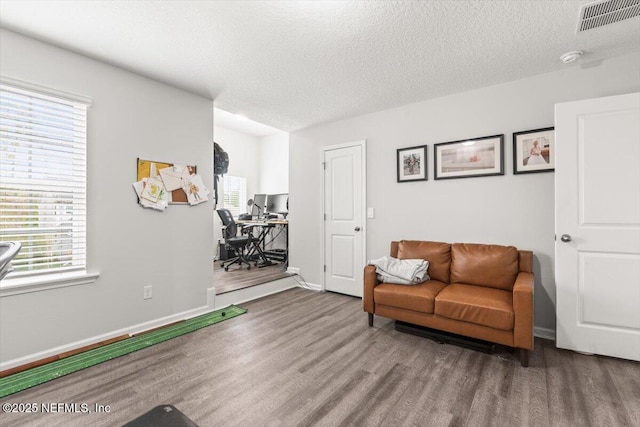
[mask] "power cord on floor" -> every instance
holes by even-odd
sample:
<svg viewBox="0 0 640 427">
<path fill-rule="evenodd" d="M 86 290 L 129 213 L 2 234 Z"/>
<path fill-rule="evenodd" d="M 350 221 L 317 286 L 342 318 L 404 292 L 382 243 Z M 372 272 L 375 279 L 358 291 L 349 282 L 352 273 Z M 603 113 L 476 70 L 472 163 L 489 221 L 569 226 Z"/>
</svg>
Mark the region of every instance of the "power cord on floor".
<svg viewBox="0 0 640 427">
<path fill-rule="evenodd" d="M 298 285 L 299 287 L 310 290 L 315 291 L 317 291 L 316 290 L 310 287 L 306 281 L 303 276 L 298 273 L 296 273 L 291 276 Z M 298 277 L 303 281 L 298 280 L 297 276 Z"/>
</svg>

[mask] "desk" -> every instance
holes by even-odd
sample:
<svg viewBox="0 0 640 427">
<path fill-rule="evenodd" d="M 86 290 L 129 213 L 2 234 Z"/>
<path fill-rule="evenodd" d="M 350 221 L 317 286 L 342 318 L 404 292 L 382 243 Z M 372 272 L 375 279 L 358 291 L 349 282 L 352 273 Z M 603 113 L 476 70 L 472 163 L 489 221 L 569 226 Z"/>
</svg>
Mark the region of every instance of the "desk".
<svg viewBox="0 0 640 427">
<path fill-rule="evenodd" d="M 288 225 L 288 220 L 286 219 L 273 219 L 251 220 L 238 220 L 240 219 L 234 221 L 238 224 L 245 224 L 249 225 L 253 224 L 258 225 Z"/>
<path fill-rule="evenodd" d="M 279 261 L 288 264 L 288 219 L 264 219 L 262 220 L 236 220 L 237 225 L 253 226 L 251 231 L 253 234 L 253 228 L 258 227 L 262 227 L 259 235 L 254 237 L 257 241 L 255 246 L 250 253 L 252 256 L 257 249 L 258 255 L 263 259 L 264 265 L 271 265 L 273 260 Z M 271 230 L 276 227 L 280 228 L 285 234 L 285 249 L 276 249 L 266 250 L 266 238 Z"/>
</svg>

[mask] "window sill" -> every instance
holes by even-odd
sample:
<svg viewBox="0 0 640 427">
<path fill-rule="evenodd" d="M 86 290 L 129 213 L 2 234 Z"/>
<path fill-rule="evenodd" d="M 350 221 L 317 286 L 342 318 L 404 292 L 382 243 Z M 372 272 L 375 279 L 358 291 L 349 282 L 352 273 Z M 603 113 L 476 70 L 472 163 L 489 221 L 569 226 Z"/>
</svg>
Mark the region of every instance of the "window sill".
<svg viewBox="0 0 640 427">
<path fill-rule="evenodd" d="M 71 286 L 95 283 L 101 273 L 89 273 L 85 271 L 79 272 L 51 274 L 40 276 L 11 279 L 5 279 L 0 282 L 0 298 L 10 296 L 53 289 Z"/>
</svg>

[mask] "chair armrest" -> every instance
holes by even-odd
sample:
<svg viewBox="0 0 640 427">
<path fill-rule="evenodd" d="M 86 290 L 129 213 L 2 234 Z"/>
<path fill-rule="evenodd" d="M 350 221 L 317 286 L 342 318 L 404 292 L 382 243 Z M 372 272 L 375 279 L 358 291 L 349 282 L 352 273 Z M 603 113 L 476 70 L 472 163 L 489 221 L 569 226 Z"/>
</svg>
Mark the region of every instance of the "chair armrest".
<svg viewBox="0 0 640 427">
<path fill-rule="evenodd" d="M 534 274 L 527 272 L 520 272 L 517 277 L 513 289 L 513 307 L 515 316 L 514 333 L 514 347 L 530 350 L 533 350 L 533 319 L 534 287 Z"/>
<path fill-rule="evenodd" d="M 364 281 L 363 304 L 363 308 L 365 312 L 371 313 L 375 313 L 374 294 L 374 287 L 379 284 L 376 273 L 376 267 L 372 265 L 367 265 L 364 269 Z"/>
</svg>

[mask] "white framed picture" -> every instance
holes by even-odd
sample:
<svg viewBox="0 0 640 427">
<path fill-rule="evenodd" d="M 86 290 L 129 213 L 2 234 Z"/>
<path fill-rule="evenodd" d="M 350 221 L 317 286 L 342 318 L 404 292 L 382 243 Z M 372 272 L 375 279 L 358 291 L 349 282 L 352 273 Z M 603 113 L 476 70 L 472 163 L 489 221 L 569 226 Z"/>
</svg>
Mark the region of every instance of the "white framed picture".
<svg viewBox="0 0 640 427">
<path fill-rule="evenodd" d="M 504 168 L 503 147 L 504 135 L 495 135 L 437 144 L 434 145 L 434 156 L 435 180 L 444 179 L 499 175 L 504 175 Z"/>
<path fill-rule="evenodd" d="M 541 172 L 549 172 L 554 171 L 554 167 L 555 135 L 553 127 L 538 129 L 513 133 L 514 174 L 519 174 Z"/>
</svg>

